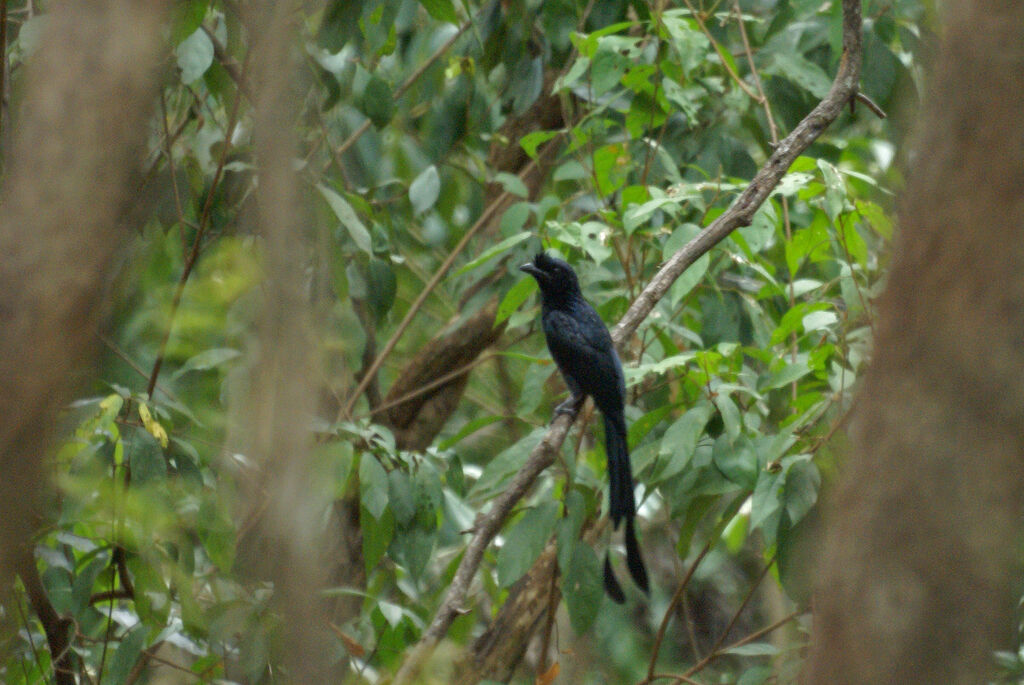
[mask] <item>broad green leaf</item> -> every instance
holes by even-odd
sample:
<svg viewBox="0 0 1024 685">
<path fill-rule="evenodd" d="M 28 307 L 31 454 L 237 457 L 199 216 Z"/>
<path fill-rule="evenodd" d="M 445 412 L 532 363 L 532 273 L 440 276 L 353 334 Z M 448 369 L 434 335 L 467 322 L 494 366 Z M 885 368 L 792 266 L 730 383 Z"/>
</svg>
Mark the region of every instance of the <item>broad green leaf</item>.
<svg viewBox="0 0 1024 685">
<path fill-rule="evenodd" d="M 241 356 L 241 352 L 237 350 L 229 348 L 213 348 L 202 352 L 190 358 L 173 374 L 172 378 L 176 379 L 191 371 L 203 371 L 215 368 L 224 364 L 229 361 Z"/>
<path fill-rule="evenodd" d="M 683 470 L 692 458 L 698 442 L 704 431 L 706 424 L 713 414 L 715 409 L 709 400 L 700 400 L 682 416 L 669 426 L 661 440 L 660 454 L 666 458 L 666 466 L 658 476 L 663 479 L 670 478 Z"/>
<path fill-rule="evenodd" d="M 197 28 L 192 34 L 178 45 L 175 50 L 178 65 L 181 72 L 181 79 L 183 84 L 190 84 L 202 77 L 213 62 L 214 56 L 214 46 L 206 32 L 201 28 Z"/>
<path fill-rule="evenodd" d="M 591 62 L 591 87 L 594 95 L 599 97 L 618 85 L 630 64 L 629 60 L 610 47 L 599 47 Z"/>
<path fill-rule="evenodd" d="M 734 440 L 739 436 L 742 429 L 742 420 L 737 406 L 729 395 L 720 392 L 713 398 L 713 402 L 718 409 L 724 425 L 726 434 L 730 440 Z"/>
<path fill-rule="evenodd" d="M 363 505 L 371 515 L 379 519 L 388 505 L 388 496 L 389 482 L 387 473 L 375 457 L 369 453 L 364 453 L 361 458 L 359 472 L 361 500 Z"/>
<path fill-rule="evenodd" d="M 783 76 L 820 99 L 826 96 L 831 86 L 831 81 L 822 68 L 795 52 L 789 51 L 779 51 L 774 53 L 765 69 L 766 73 Z"/>
<path fill-rule="evenodd" d="M 810 313 L 803 317 L 802 324 L 805 331 L 809 333 L 818 330 L 827 330 L 838 322 L 838 317 L 833 311 L 816 311 Z"/>
<path fill-rule="evenodd" d="M 845 185 L 837 169 L 825 160 L 818 160 L 817 164 L 821 172 L 826 191 L 825 196 L 825 204 L 826 212 L 832 222 L 835 223 L 839 214 L 843 211 L 846 195 Z"/>
<path fill-rule="evenodd" d="M 588 631 L 597 617 L 604 596 L 601 575 L 601 565 L 593 549 L 587 544 L 578 544 L 573 547 L 573 553 L 568 571 L 565 575 L 562 585 L 562 590 L 565 597 L 572 628 L 578 635 Z"/>
<path fill-rule="evenodd" d="M 808 459 L 794 462 L 786 472 L 785 484 L 783 492 L 783 497 L 787 514 L 791 525 L 799 522 L 816 503 L 821 481 L 820 473 L 814 463 Z"/>
<path fill-rule="evenodd" d="M 513 195 L 524 199 L 528 197 L 529 192 L 524 182 L 516 175 L 505 172 L 498 172 L 494 178 L 495 182 L 501 184 L 505 191 Z"/>
<path fill-rule="evenodd" d="M 530 452 L 540 441 L 546 432 L 546 428 L 538 428 L 522 438 L 517 442 L 494 457 L 485 467 L 481 475 L 470 491 L 468 496 L 469 500 L 487 500 L 497 492 L 505 483 L 525 462 Z"/>
<path fill-rule="evenodd" d="M 495 326 L 503 322 L 527 300 L 531 294 L 537 290 L 536 280 L 530 278 L 522 278 L 508 291 L 498 306 L 495 319 Z"/>
<path fill-rule="evenodd" d="M 558 514 L 558 505 L 553 499 L 542 502 L 525 513 L 520 521 L 513 525 L 505 537 L 505 541 L 498 554 L 497 563 L 498 582 L 501 587 L 508 587 L 526 573 L 543 550 L 553 533 Z"/>
<path fill-rule="evenodd" d="M 364 564 L 367 575 L 370 575 L 388 548 L 395 533 L 395 523 L 394 516 L 390 510 L 385 510 L 380 518 L 372 515 L 365 507 L 360 507 L 360 517 L 359 528 L 362 535 Z"/>
<path fill-rule="evenodd" d="M 756 529 L 760 525 L 770 516 L 780 509 L 782 501 L 783 483 L 782 478 L 785 474 L 773 473 L 763 470 L 759 474 L 757 483 L 752 497 L 751 516 L 750 524 L 752 529 Z"/>
<path fill-rule="evenodd" d="M 893 233 L 893 225 L 891 220 L 878 205 L 869 201 L 856 200 L 856 206 L 858 211 L 867 223 L 881 236 L 887 240 L 891 240 Z"/>
<path fill-rule="evenodd" d="M 117 683 L 127 682 L 129 674 L 136 665 L 144 647 L 148 630 L 147 626 L 140 622 L 127 631 L 120 641 L 110 660 L 109 668 L 104 675 L 104 682 Z"/>
<path fill-rule="evenodd" d="M 419 174 L 409 187 L 409 198 L 415 212 L 419 214 L 432 207 L 436 202 L 440 193 L 440 178 L 435 165 L 430 165 Z"/>
<path fill-rule="evenodd" d="M 416 514 L 416 508 L 413 495 L 412 485 L 408 475 L 400 469 L 396 468 L 387 474 L 388 482 L 388 505 L 393 513 L 397 526 L 405 526 L 412 522 Z"/>
<path fill-rule="evenodd" d="M 396 109 L 391 86 L 384 80 L 375 74 L 370 77 L 363 90 L 359 103 L 360 109 L 372 122 L 378 128 L 383 128 L 390 122 L 394 115 Z"/>
<path fill-rule="evenodd" d="M 507 251 L 512 247 L 524 241 L 533 237 L 533 232 L 525 231 L 505 239 L 487 249 L 474 259 L 455 272 L 454 276 L 459 276 L 475 269 L 497 256 Z"/>
<path fill-rule="evenodd" d="M 459 23 L 458 17 L 452 0 L 420 0 L 420 3 L 434 19 L 444 22 L 455 24 Z"/>
<path fill-rule="evenodd" d="M 745 488 L 750 489 L 756 485 L 759 465 L 757 455 L 753 449 L 750 441 L 746 439 L 732 441 L 725 435 L 721 435 L 716 440 L 713 447 L 712 454 L 715 465 L 722 474 L 731 481 Z"/>
<path fill-rule="evenodd" d="M 408 527 L 398 527 L 389 547 L 389 551 L 394 560 L 406 569 L 413 579 L 419 579 L 429 563 L 437 536 L 436 529 L 430 529 L 416 525 Z"/>
<path fill-rule="evenodd" d="M 781 369 L 770 374 L 765 382 L 759 386 L 759 390 L 766 391 L 782 387 L 790 384 L 798 380 L 808 374 L 811 370 L 808 365 L 805 358 L 796 362 L 784 365 Z"/>
<path fill-rule="evenodd" d="M 358 248 L 368 255 L 372 254 L 372 241 L 370 233 L 347 201 L 339 194 L 323 184 L 318 184 L 317 188 Z"/>
<path fill-rule="evenodd" d="M 476 418 L 468 422 L 454 435 L 440 442 L 437 449 L 444 451 L 449 449 L 470 435 L 494 423 L 505 420 L 505 417 L 498 415 L 484 415 Z"/>
<path fill-rule="evenodd" d="M 534 131 L 523 136 L 519 142 L 524 151 L 533 159 L 537 159 L 537 150 L 540 146 L 558 135 L 558 131 Z M 526 197 L 525 192 L 521 197 Z"/>
</svg>

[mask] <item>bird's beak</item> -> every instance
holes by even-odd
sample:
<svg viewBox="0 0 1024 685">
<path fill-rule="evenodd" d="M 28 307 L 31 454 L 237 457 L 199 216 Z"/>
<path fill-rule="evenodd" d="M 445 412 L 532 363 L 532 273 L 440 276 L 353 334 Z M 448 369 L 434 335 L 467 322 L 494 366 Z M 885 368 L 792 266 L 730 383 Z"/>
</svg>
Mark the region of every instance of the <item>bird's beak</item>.
<svg viewBox="0 0 1024 685">
<path fill-rule="evenodd" d="M 542 273 L 533 263 L 529 263 L 524 264 L 519 267 L 519 270 L 527 273 L 539 279 Z"/>
</svg>

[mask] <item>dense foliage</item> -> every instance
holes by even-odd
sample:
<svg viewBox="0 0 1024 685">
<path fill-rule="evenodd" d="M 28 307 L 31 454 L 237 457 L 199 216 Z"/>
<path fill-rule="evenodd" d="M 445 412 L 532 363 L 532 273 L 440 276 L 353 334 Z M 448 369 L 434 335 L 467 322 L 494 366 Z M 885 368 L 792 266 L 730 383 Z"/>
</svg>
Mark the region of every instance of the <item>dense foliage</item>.
<svg viewBox="0 0 1024 685">
<path fill-rule="evenodd" d="M 536 285 L 514 268 L 539 249 L 555 250 L 575 265 L 587 297 L 611 326 L 664 261 L 726 209 L 782 137 L 827 93 L 840 53 L 839 4 L 796 0 L 690 3 L 548 1 L 489 2 L 334 0 L 299 17 L 295 93 L 301 101 L 299 175 L 303 190 L 308 294 L 314 316 L 322 381 L 316 418 L 295 427 L 315 443 L 316 485 L 338 502 L 324 517 L 324 537 L 344 539 L 324 601 L 337 602 L 336 657 L 358 683 L 395 670 L 432 618 L 464 550 L 467 530 L 537 445 L 564 390 L 539 335 Z M 553 539 L 563 603 L 536 635 L 559 650 L 527 653 L 518 675 L 524 683 L 556 662 L 572 682 L 623 682 L 700 667 L 706 682 L 789 682 L 800 665 L 809 574 L 801 542 L 813 528 L 819 491 L 833 467 L 827 441 L 838 431 L 870 352 L 873 298 L 884 274 L 899 130 L 860 105 L 829 129 L 793 167 L 753 221 L 706 254 L 677 281 L 623 350 L 628 390 L 629 437 L 640 505 L 640 532 L 654 588 L 619 608 L 602 597 L 599 558 L 610 538 L 599 522 L 607 497 L 599 422 L 583 422 L 487 551 L 462 613 L 447 635 L 455 648 L 471 647 Z M 262 241 L 247 222 L 258 180 L 251 152 L 253 47 L 235 2 L 183 1 L 166 37 L 177 67 L 162 92 L 120 268 L 112 277 L 105 353 L 92 388 L 64 413 L 66 433 L 50 464 L 57 489 L 35 547 L 43 586 L 58 612 L 71 618 L 77 667 L 94 681 L 121 683 L 138 676 L 136 664 L 171 661 L 206 681 L 270 682 L 276 678 L 271 646 L 263 642 L 270 587 L 245 575 L 247 519 L 235 507 L 237 483 L 253 466 L 229 441 L 252 370 L 246 363 L 261 297 Z M 917 0 L 866 0 L 862 89 L 881 108 L 895 114 L 896 93 L 914 97 L 923 10 Z M 3 682 L 44 682 L 53 671 L 41 626 L 23 597 Z M 10 3 L 7 58 L 14 89 L 47 17 L 32 3 Z M 761 627 L 787 628 L 732 646 Z"/>
</svg>

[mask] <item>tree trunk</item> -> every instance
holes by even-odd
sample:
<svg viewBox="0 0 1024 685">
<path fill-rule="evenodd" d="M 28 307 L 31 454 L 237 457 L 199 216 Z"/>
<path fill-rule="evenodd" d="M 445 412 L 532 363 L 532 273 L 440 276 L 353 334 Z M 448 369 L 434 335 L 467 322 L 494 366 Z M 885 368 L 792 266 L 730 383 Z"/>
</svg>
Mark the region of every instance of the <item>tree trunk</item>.
<svg viewBox="0 0 1024 685">
<path fill-rule="evenodd" d="M 864 383 L 851 425 L 853 449 L 831 508 L 831 523 L 814 603 L 814 639 L 806 674 L 810 683 L 983 683 L 993 670 L 992 651 L 1012 645 L 1018 578 L 1018 538 L 1024 477 L 1024 246 L 1024 143 L 1021 95 L 1024 91 L 1024 3 L 1013 0 L 985 3 L 957 0 L 946 4 L 945 31 L 911 167 L 888 290 L 880 301 L 875 358 Z"/>
</svg>

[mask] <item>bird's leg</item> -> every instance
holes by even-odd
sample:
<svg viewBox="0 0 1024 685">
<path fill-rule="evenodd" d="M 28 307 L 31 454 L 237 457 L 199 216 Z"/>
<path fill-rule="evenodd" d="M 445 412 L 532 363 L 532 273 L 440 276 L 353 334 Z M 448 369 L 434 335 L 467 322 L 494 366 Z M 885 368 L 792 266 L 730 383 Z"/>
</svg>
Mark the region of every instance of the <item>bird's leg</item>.
<svg viewBox="0 0 1024 685">
<path fill-rule="evenodd" d="M 575 419 L 586 398 L 583 394 L 574 394 L 554 408 L 554 419 L 561 415 L 568 415 L 571 419 Z"/>
</svg>

